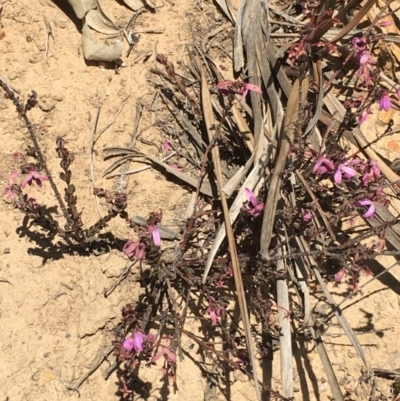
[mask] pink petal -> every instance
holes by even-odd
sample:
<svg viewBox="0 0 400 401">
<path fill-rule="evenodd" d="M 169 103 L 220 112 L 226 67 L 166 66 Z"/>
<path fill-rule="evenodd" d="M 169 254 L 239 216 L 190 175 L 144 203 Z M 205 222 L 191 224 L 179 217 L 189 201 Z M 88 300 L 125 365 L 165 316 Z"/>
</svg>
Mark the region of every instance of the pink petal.
<svg viewBox="0 0 400 401">
<path fill-rule="evenodd" d="M 134 334 L 133 341 L 133 346 L 136 352 L 140 352 L 143 351 L 143 343 L 146 339 L 146 336 L 141 332 L 137 332 Z"/>
<path fill-rule="evenodd" d="M 230 88 L 234 83 L 234 82 L 229 80 L 225 80 L 220 82 L 216 85 L 216 89 L 221 90 L 226 90 Z"/>
<path fill-rule="evenodd" d="M 329 170 L 333 170 L 334 169 L 334 165 L 332 161 L 324 157 L 323 159 L 323 163 Z"/>
<path fill-rule="evenodd" d="M 15 183 L 18 176 L 18 172 L 14 170 L 15 171 L 12 171 L 10 180 L 10 184 L 11 184 Z"/>
<path fill-rule="evenodd" d="M 340 169 L 338 168 L 335 173 L 334 176 L 334 181 L 336 184 L 340 184 L 342 180 L 342 175 Z"/>
<path fill-rule="evenodd" d="M 374 216 L 375 212 L 375 206 L 373 203 L 369 208 L 366 213 L 361 216 L 364 218 L 372 218 Z"/>
<path fill-rule="evenodd" d="M 254 207 L 258 204 L 257 199 L 253 191 L 249 188 L 245 188 L 245 192 L 246 198 L 250 204 Z"/>
<path fill-rule="evenodd" d="M 137 260 L 144 260 L 145 258 L 145 246 L 143 244 L 139 244 L 139 245 L 135 250 L 135 256 Z"/>
<path fill-rule="evenodd" d="M 163 143 L 163 147 L 165 151 L 169 151 L 172 150 L 172 147 L 170 143 L 167 139 L 164 139 Z"/>
<path fill-rule="evenodd" d="M 391 25 L 391 21 L 386 20 L 384 21 L 379 22 L 380 27 L 386 27 Z"/>
<path fill-rule="evenodd" d="M 216 314 L 214 310 L 210 310 L 212 311 L 209 311 L 210 318 L 212 322 L 212 325 L 216 325 L 217 323 L 217 318 Z"/>
<path fill-rule="evenodd" d="M 24 189 L 28 184 L 31 185 L 30 182 L 31 184 L 32 179 L 32 175 L 30 174 L 22 181 L 21 186 L 21 188 Z"/>
<path fill-rule="evenodd" d="M 183 169 L 181 168 L 176 164 L 169 164 L 170 167 L 180 171 Z"/>
<path fill-rule="evenodd" d="M 258 215 L 263 211 L 265 206 L 264 203 L 260 202 L 255 206 L 254 210 L 257 214 Z"/>
<path fill-rule="evenodd" d="M 129 351 L 132 351 L 134 347 L 134 339 L 132 337 L 128 337 L 128 338 L 124 340 L 123 345 L 122 343 L 123 348 Z"/>
<path fill-rule="evenodd" d="M 367 120 L 368 116 L 368 113 L 364 113 L 359 119 L 359 123 L 360 125 Z"/>
<path fill-rule="evenodd" d="M 161 238 L 159 230 L 156 225 L 153 225 L 149 228 L 151 229 L 151 233 L 153 240 L 153 241 L 156 246 L 161 246 Z"/>
<path fill-rule="evenodd" d="M 125 255 L 129 256 L 135 251 L 138 246 L 138 242 L 136 241 L 128 240 L 124 246 L 123 249 L 123 253 L 124 251 Z"/>
<path fill-rule="evenodd" d="M 370 57 L 371 57 L 369 52 L 368 51 L 364 51 L 361 56 L 359 61 L 360 65 L 364 65 L 367 64 L 370 59 Z"/>
<path fill-rule="evenodd" d="M 344 174 L 351 178 L 357 175 L 356 171 L 353 169 L 347 166 L 341 164 L 339 167 Z"/>
<path fill-rule="evenodd" d="M 379 106 L 381 110 L 389 111 L 389 110 L 391 107 L 391 101 L 390 97 L 386 91 L 385 91 L 381 98 L 380 97 Z"/>
<path fill-rule="evenodd" d="M 246 89 L 259 94 L 262 94 L 262 91 L 260 87 L 256 85 L 248 83 L 245 84 Z"/>
<path fill-rule="evenodd" d="M 340 282 L 343 278 L 345 273 L 344 270 L 339 270 L 334 276 L 334 281 L 336 282 Z"/>
<path fill-rule="evenodd" d="M 376 207 L 375 206 L 374 202 L 373 202 L 369 199 L 365 199 L 358 202 L 357 201 L 357 205 L 362 206 L 369 206 L 368 211 L 361 216 L 364 218 L 370 218 L 374 216 Z"/>
<path fill-rule="evenodd" d="M 176 358 L 175 353 L 168 348 L 163 346 L 163 353 L 167 358 L 170 362 L 175 363 L 176 363 Z"/>
<path fill-rule="evenodd" d="M 153 363 L 154 363 L 163 356 L 163 352 L 159 352 L 159 353 L 155 355 L 152 357 L 150 362 Z"/>
<path fill-rule="evenodd" d="M 306 222 L 310 221 L 312 218 L 312 214 L 309 212 L 303 215 L 303 220 Z"/>
<path fill-rule="evenodd" d="M 374 203 L 369 199 L 363 199 L 365 200 L 358 201 L 357 204 L 361 206 L 369 206 Z"/>
</svg>

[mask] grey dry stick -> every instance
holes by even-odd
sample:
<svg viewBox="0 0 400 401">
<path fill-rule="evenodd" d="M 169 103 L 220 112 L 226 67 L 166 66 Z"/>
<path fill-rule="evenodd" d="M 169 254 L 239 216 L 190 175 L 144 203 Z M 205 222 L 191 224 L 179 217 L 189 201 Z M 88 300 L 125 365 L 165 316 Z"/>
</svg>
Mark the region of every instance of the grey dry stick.
<svg viewBox="0 0 400 401">
<path fill-rule="evenodd" d="M 302 80 L 300 88 L 300 81 L 298 78 L 293 85 L 289 96 L 286 111 L 286 115 L 282 129 L 281 135 L 280 148 L 273 173 L 267 197 L 263 220 L 261 238 L 261 255 L 263 259 L 269 259 L 269 246 L 271 241 L 277 205 L 280 197 L 280 189 L 282 180 L 281 175 L 284 169 L 288 152 L 293 141 L 296 128 L 296 122 L 298 121 L 299 107 L 299 99 L 301 96 L 301 105 L 307 96 L 309 81 L 307 77 Z"/>
</svg>

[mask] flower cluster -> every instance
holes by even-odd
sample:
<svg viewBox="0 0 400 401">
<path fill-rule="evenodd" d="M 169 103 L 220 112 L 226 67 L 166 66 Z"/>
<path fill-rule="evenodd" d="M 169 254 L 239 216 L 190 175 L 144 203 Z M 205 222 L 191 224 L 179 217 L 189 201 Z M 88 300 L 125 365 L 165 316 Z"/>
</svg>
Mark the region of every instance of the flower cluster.
<svg viewBox="0 0 400 401">
<path fill-rule="evenodd" d="M 333 181 L 339 186 L 343 180 L 350 180 L 355 177 L 360 173 L 362 185 L 365 187 L 374 182 L 381 177 L 381 172 L 376 161 L 375 160 L 371 160 L 367 163 L 360 159 L 355 157 L 348 161 L 341 161 L 335 167 L 335 163 L 330 159 L 320 154 L 312 170 L 314 175 L 321 176 L 327 174 L 333 174 Z M 368 207 L 362 217 L 366 218 L 370 218 L 374 217 L 376 206 L 373 199 L 366 198 L 358 201 L 355 205 L 362 208 Z M 375 193 L 374 198 L 378 199 L 385 203 L 385 196 L 379 186 Z M 303 217 L 304 221 L 308 221 L 311 217 L 306 213 Z"/>
<path fill-rule="evenodd" d="M 216 85 L 216 89 L 220 91 L 223 95 L 234 94 L 238 94 L 245 98 L 249 91 L 260 94 L 262 94 L 262 91 L 260 87 L 256 85 L 240 81 L 225 80 L 220 82 Z"/>
<path fill-rule="evenodd" d="M 140 331 L 136 331 L 135 333 L 125 339 L 122 345 L 122 347 L 126 350 L 130 352 L 138 353 L 142 352 L 144 348 L 143 346 L 146 341 L 150 342 L 152 344 L 156 341 L 156 337 L 152 334 L 145 335 L 145 334 Z"/>
<path fill-rule="evenodd" d="M 219 305 L 214 297 L 210 296 L 209 299 L 209 305 L 206 311 L 206 312 L 210 317 L 210 319 L 212 323 L 212 325 L 216 325 L 218 323 L 218 319 L 224 316 L 225 314 L 225 309 Z"/>
<path fill-rule="evenodd" d="M 139 260 L 144 260 L 146 256 L 145 254 L 146 246 L 144 242 L 139 240 L 133 241 L 135 240 L 128 240 L 124 246 L 123 248 L 123 252 L 132 260 L 134 259 Z"/>
<path fill-rule="evenodd" d="M 371 78 L 371 70 L 376 63 L 369 50 L 367 46 L 368 42 L 366 37 L 353 37 L 351 42 L 354 47 L 356 52 L 355 57 L 358 59 L 360 66 L 357 72 L 356 76 L 359 81 L 359 85 L 362 87 L 370 87 L 374 84 Z"/>
<path fill-rule="evenodd" d="M 37 171 L 36 167 L 33 163 L 29 163 L 29 164 L 22 166 L 22 172 L 28 175 L 22 180 L 21 185 L 17 184 L 18 173 L 17 171 L 13 171 L 10 178 L 9 182 L 10 183 L 3 188 L 3 192 L 7 200 L 11 200 L 15 198 L 16 187 L 24 189 L 27 185 L 31 186 L 35 182 L 40 189 L 43 185 L 43 181 L 48 181 L 48 176 L 42 175 Z"/>
</svg>

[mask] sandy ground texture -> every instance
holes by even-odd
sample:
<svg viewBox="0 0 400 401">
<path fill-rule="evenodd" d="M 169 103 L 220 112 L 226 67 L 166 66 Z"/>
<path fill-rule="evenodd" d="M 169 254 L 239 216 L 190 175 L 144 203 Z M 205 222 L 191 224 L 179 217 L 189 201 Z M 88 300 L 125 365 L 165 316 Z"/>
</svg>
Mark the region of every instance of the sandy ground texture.
<svg viewBox="0 0 400 401">
<path fill-rule="evenodd" d="M 110 188 L 116 185 L 117 179 L 106 181 L 102 176 L 107 164 L 102 161 L 101 149 L 105 146 L 128 144 L 134 121 L 137 101 L 141 97 L 144 107 L 140 125 L 141 137 L 148 144 L 139 143 L 149 154 L 161 158 L 162 134 L 152 126 L 157 117 L 156 112 L 148 110 L 154 94 L 148 70 L 155 65 L 155 52 L 164 54 L 176 63 L 180 60 L 186 43 L 191 43 L 195 17 L 211 27 L 220 12 L 209 2 L 194 2 L 189 0 L 167 1 L 153 12 L 142 13 L 136 21 L 140 39 L 129 58 L 123 58 L 125 65 L 116 72 L 113 66 L 103 63 L 85 62 L 81 49 L 80 21 L 75 18 L 66 2 L 45 0 L 14 0 L 4 3 L 0 31 L 1 74 L 25 97 L 34 89 L 38 95 L 39 105 L 29 113 L 38 130 L 38 137 L 50 169 L 58 176 L 59 160 L 55 156 L 55 139 L 60 136 L 64 137 L 75 156 L 72 170 L 84 222 L 89 225 L 97 220 L 98 212 L 92 188 L 89 154 L 94 121 L 100 104 L 99 128 L 115 123 L 95 142 L 93 163 L 96 186 Z M 0 202 L 0 401 L 37 401 L 77 399 L 78 393 L 69 390 L 89 369 L 98 356 L 109 346 L 123 306 L 138 297 L 141 285 L 135 275 L 130 276 L 106 299 L 102 292 L 114 283 L 126 266 L 126 260 L 119 249 L 103 255 L 84 257 L 72 254 L 54 254 L 46 238 L 29 234 L 22 226 L 23 216 L 7 202 Z M 393 369 L 399 365 L 399 323 L 400 267 L 394 267 L 390 272 L 376 280 L 343 304 L 346 316 L 359 338 L 371 367 Z M 201 371 L 196 364 L 198 357 L 197 348 L 187 339 L 182 343 L 187 357 L 178 366 L 176 386 L 165 384 L 161 370 L 153 367 L 142 369 L 143 395 L 135 395 L 134 399 L 163 400 L 252 400 L 256 398 L 251 383 L 241 375 L 232 375 L 229 391 L 208 391 Z M 189 193 L 151 168 L 128 179 L 128 212 L 146 217 L 150 212 L 164 209 L 164 223 L 172 225 L 183 209 Z M 337 324 L 332 324 L 324 340 L 347 400 L 367 400 L 370 389 L 362 383 L 362 363 Z M 24 151 L 30 143 L 24 124 L 18 117 L 11 102 L 0 95 L 0 184 L 7 185 L 12 170 L 17 166 L 13 154 Z M 295 351 L 295 400 L 330 400 L 330 393 L 324 371 L 313 346 L 303 342 Z M 81 400 L 118 400 L 115 374 L 106 381 L 103 376 L 112 361 L 110 357 L 79 388 Z M 125 26 L 133 12 L 117 1 L 102 1 L 104 9 L 118 26 Z M 57 207 L 46 182 L 42 189 L 32 189 L 31 194 L 50 207 Z M 122 238 L 128 239 L 131 231 L 119 220 L 113 220 L 109 227 Z M 394 159 L 394 137 L 387 143 L 380 143 L 378 150 L 389 159 Z M 390 399 L 390 380 L 377 380 L 377 393 Z M 376 112 L 366 128 L 372 137 L 382 129 Z M 315 311 L 322 316 L 329 312 L 328 305 L 317 301 L 321 293 L 315 288 Z M 338 303 L 348 295 L 347 288 L 330 286 Z M 279 390 L 279 357 L 274 359 L 273 387 Z M 381 258 L 382 267 L 388 268 L 394 263 L 390 258 Z M 48 38 L 45 20 L 50 24 L 53 36 Z M 125 41 L 124 56 L 128 47 Z"/>
</svg>

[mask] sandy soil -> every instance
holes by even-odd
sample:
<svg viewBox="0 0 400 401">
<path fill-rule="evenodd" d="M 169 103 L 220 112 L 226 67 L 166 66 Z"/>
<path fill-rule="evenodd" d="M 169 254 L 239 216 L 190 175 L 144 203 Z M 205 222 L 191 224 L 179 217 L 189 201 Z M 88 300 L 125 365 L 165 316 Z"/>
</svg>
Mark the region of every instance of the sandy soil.
<svg viewBox="0 0 400 401">
<path fill-rule="evenodd" d="M 110 188 L 117 184 L 117 179 L 107 181 L 101 176 L 108 164 L 102 161 L 101 150 L 104 146 L 128 144 L 132 130 L 137 100 L 141 98 L 145 106 L 140 124 L 143 138 L 156 146 L 138 144 L 150 154 L 161 157 L 162 133 L 153 126 L 158 114 L 148 110 L 154 94 L 148 70 L 155 64 L 155 52 L 163 53 L 176 63 L 180 60 L 186 43 L 191 42 L 195 18 L 202 18 L 202 24 L 213 24 L 213 15 L 220 14 L 210 3 L 185 0 L 165 3 L 153 13 L 143 13 L 137 20 L 137 30 L 160 29 L 162 33 L 141 33 L 138 45 L 117 74 L 112 65 L 85 62 L 81 50 L 80 21 L 75 18 L 66 2 L 45 0 L 13 0 L 4 4 L 0 45 L 1 62 L 0 73 L 16 87 L 24 98 L 34 89 L 38 94 L 39 106 L 31 111 L 30 117 L 39 129 L 39 139 L 53 174 L 57 178 L 59 160 L 55 156 L 55 139 L 60 136 L 64 137 L 75 158 L 72 168 L 83 220 L 87 225 L 95 222 L 98 216 L 90 175 L 89 150 L 97 105 L 101 105 L 99 128 L 104 127 L 113 120 L 119 110 L 123 107 L 115 122 L 97 141 L 95 147 L 94 170 L 96 186 Z M 6 202 L 0 202 L 0 401 L 33 401 L 76 399 L 77 394 L 66 389 L 85 374 L 104 347 L 109 347 L 122 306 L 138 298 L 140 286 L 135 276 L 129 277 L 106 299 L 102 290 L 110 287 L 125 268 L 126 260 L 120 251 L 114 250 L 105 255 L 84 257 L 71 254 L 53 254 L 46 238 L 29 235 L 21 226 L 23 216 Z M 398 360 L 387 361 L 398 354 L 400 269 L 396 267 L 369 285 L 360 294 L 345 302 L 345 314 L 363 346 L 368 360 L 373 367 L 397 368 Z M 184 361 L 179 363 L 176 388 L 164 384 L 161 371 L 155 368 L 143 370 L 145 394 L 134 399 L 163 400 L 204 400 L 207 393 L 209 400 L 255 400 L 251 384 L 240 375 L 232 376 L 232 386 L 225 392 L 216 391 L 214 395 L 205 392 L 206 383 L 196 363 L 197 349 L 187 338 L 182 345 L 188 352 Z M 163 208 L 165 223 L 173 226 L 173 219 L 179 218 L 188 193 L 153 169 L 129 177 L 128 189 L 129 213 L 144 216 Z M 326 346 L 348 400 L 367 400 L 369 388 L 360 382 L 362 363 L 338 326 L 333 324 L 325 337 Z M 17 166 L 12 154 L 24 151 L 30 143 L 24 124 L 18 117 L 10 101 L 0 95 L 0 185 L 7 184 L 12 170 Z M 317 354 L 311 344 L 306 344 L 296 351 L 296 400 L 330 400 L 329 388 Z M 116 379 L 113 374 L 107 381 L 102 378 L 113 358 L 109 359 L 79 389 L 82 400 L 116 400 Z M 102 1 L 104 8 L 117 25 L 125 25 L 133 13 L 117 1 Z M 34 189 L 31 194 L 49 206 L 56 206 L 47 185 L 42 190 Z M 128 239 L 131 231 L 119 220 L 114 220 L 109 227 L 122 238 Z M 390 380 L 378 380 L 378 391 L 390 399 Z M 54 40 L 50 37 L 47 58 L 45 57 L 47 33 L 43 17 L 51 24 Z M 338 302 L 348 294 L 346 287 L 331 288 Z M 319 292 L 315 290 L 316 311 L 322 315 L 328 311 L 327 305 L 318 302 Z M 279 389 L 279 357 L 274 359 L 274 386 Z M 391 266 L 393 261 L 383 257 L 375 272 Z M 380 149 L 385 157 L 394 159 L 390 144 Z M 371 119 L 370 133 L 374 136 L 379 124 Z M 141 51 L 149 52 L 147 58 L 134 62 Z"/>
</svg>

